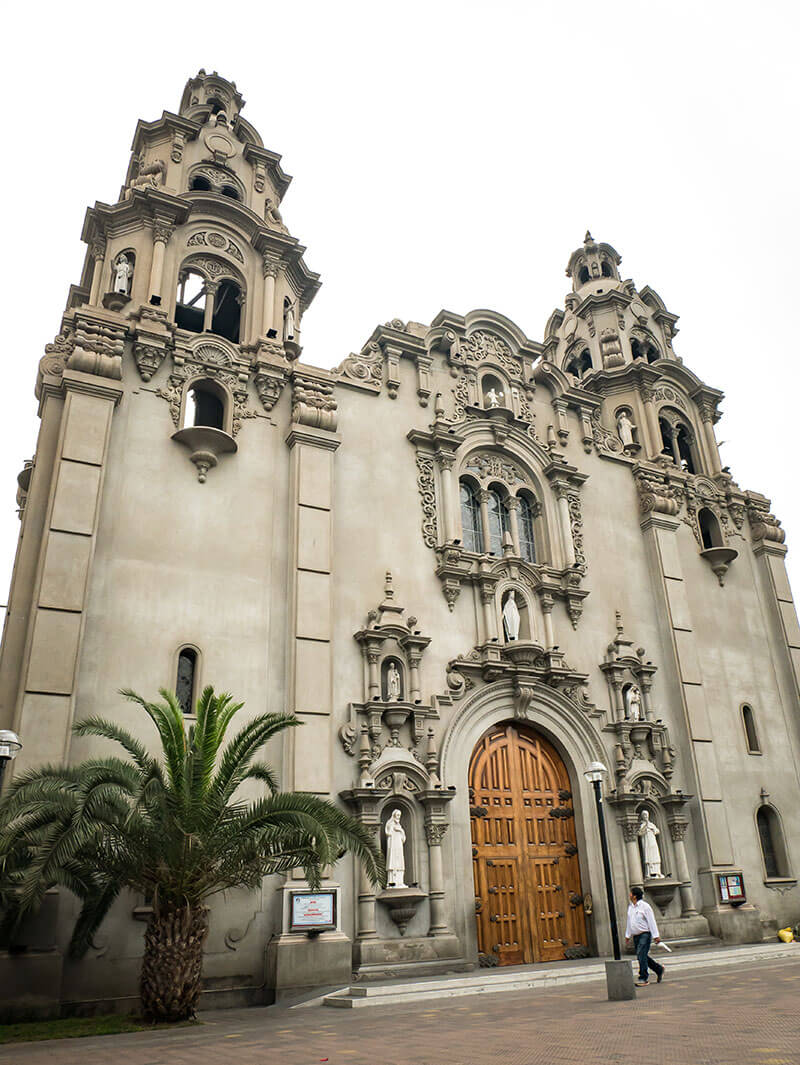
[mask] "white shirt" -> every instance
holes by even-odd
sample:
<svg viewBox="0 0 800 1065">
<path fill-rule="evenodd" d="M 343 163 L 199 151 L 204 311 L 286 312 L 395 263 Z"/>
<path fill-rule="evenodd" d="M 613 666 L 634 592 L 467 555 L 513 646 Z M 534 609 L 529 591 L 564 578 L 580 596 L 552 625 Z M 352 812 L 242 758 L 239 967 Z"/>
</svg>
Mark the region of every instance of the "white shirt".
<svg viewBox="0 0 800 1065">
<path fill-rule="evenodd" d="M 635 903 L 630 903 L 627 910 L 626 939 L 634 935 L 649 931 L 654 939 L 660 938 L 652 908 L 646 901 L 640 900 Z"/>
</svg>

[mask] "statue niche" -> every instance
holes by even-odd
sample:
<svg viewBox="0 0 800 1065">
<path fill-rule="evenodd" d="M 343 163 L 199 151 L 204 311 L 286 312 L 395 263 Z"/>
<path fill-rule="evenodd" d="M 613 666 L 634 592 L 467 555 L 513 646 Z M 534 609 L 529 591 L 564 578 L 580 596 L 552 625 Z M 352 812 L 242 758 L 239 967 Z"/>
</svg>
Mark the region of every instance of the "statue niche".
<svg viewBox="0 0 800 1065">
<path fill-rule="evenodd" d="M 642 808 L 639 813 L 639 822 L 637 830 L 641 848 L 643 870 L 645 879 L 664 879 L 664 874 L 662 870 L 662 857 L 658 839 L 661 830 L 650 818 L 650 814 L 647 808 Z"/>
<path fill-rule="evenodd" d="M 404 671 L 403 665 L 396 657 L 389 657 L 383 660 L 381 671 L 381 689 L 383 702 L 398 702 L 403 700 L 405 688 L 403 675 Z"/>
<path fill-rule="evenodd" d="M 532 638 L 528 604 L 524 595 L 513 588 L 503 594 L 501 610 L 504 637 L 506 643 L 522 640 L 529 642 Z"/>
</svg>

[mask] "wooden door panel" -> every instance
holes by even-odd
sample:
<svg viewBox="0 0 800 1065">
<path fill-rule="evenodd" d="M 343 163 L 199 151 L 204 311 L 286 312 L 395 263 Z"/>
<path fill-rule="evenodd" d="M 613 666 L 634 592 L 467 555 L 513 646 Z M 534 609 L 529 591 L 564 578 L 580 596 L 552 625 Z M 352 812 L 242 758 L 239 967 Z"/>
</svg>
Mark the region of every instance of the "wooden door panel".
<svg viewBox="0 0 800 1065">
<path fill-rule="evenodd" d="M 575 844 L 574 818 L 550 816 L 553 810 L 568 811 L 569 777 L 561 757 L 542 736 L 510 723 L 492 728 L 477 745 L 472 758 L 469 775 L 478 950 L 495 955 L 501 965 L 563 959 L 565 947 L 586 943 L 584 909 L 570 905 L 569 896 L 581 893 L 577 856 L 568 856 L 564 844 Z"/>
</svg>

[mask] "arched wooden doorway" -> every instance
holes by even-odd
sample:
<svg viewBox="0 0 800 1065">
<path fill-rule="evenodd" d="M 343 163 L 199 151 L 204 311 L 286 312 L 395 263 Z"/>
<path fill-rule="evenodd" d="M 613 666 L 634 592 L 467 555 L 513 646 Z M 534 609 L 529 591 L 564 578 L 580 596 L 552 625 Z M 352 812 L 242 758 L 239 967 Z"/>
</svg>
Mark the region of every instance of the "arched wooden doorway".
<svg viewBox="0 0 800 1065">
<path fill-rule="evenodd" d="M 480 953 L 495 954 L 500 965 L 564 960 L 566 948 L 583 946 L 587 943 L 570 783 L 565 764 L 553 746 L 539 734 L 517 723 L 504 722 L 491 728 L 475 746 L 469 769 L 472 847 L 478 946 Z"/>
</svg>

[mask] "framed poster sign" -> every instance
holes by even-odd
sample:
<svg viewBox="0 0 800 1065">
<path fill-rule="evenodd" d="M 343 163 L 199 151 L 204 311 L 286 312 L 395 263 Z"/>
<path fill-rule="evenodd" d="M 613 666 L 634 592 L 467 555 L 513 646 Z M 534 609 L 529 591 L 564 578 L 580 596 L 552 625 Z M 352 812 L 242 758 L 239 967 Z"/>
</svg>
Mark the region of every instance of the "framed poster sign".
<svg viewBox="0 0 800 1065">
<path fill-rule="evenodd" d="M 317 892 L 292 892 L 291 897 L 290 932 L 333 930 L 336 926 L 336 891 L 319 891 Z"/>
<path fill-rule="evenodd" d="M 718 879 L 720 898 L 722 902 L 735 904 L 746 902 L 746 895 L 742 875 L 738 873 L 736 874 L 718 874 Z"/>
</svg>

